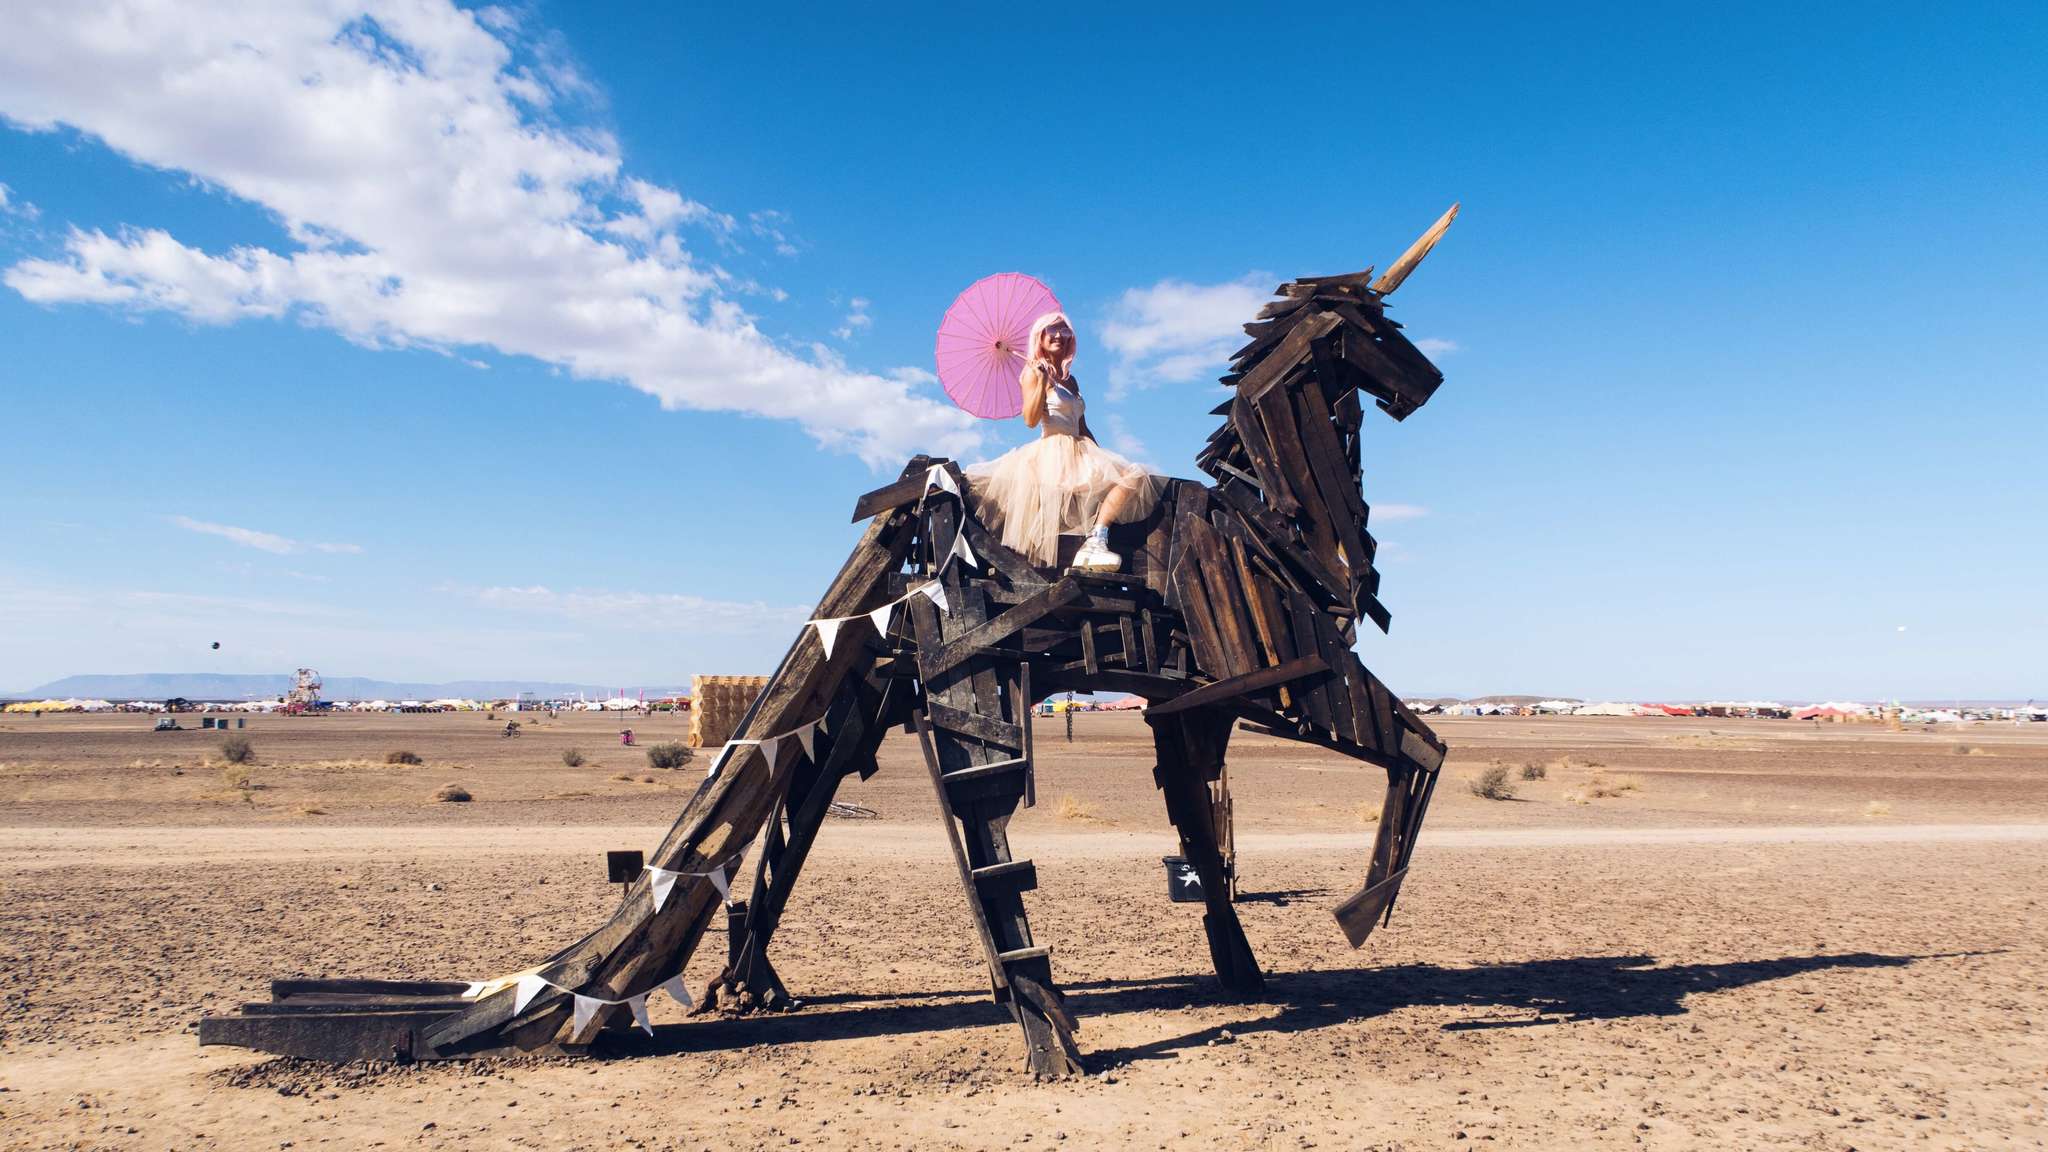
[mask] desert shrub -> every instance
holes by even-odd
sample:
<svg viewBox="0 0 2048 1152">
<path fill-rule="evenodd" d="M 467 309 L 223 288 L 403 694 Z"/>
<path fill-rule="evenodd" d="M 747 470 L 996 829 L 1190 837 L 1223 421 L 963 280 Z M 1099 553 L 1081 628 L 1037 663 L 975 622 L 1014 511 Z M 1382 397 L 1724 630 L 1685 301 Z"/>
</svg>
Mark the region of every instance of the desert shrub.
<svg viewBox="0 0 2048 1152">
<path fill-rule="evenodd" d="M 1369 825 L 1378 823 L 1381 819 L 1383 814 L 1383 803 L 1379 801 L 1368 800 L 1360 803 L 1355 810 L 1357 822 L 1362 825 Z"/>
<path fill-rule="evenodd" d="M 647 755 L 650 765 L 655 768 L 672 770 L 681 768 L 693 759 L 694 751 L 685 744 L 678 742 L 664 742 L 648 746 Z"/>
<path fill-rule="evenodd" d="M 1096 813 L 1091 805 L 1073 795 L 1062 795 L 1057 804 L 1057 815 L 1064 820 L 1086 821 L 1095 819 Z"/>
<path fill-rule="evenodd" d="M 433 794 L 432 799 L 437 802 L 467 803 L 473 799 L 471 793 L 459 784 L 451 783 L 443 786 Z"/>
<path fill-rule="evenodd" d="M 1864 816 L 1870 818 L 1879 818 L 1891 815 L 1892 809 L 1890 802 L 1879 800 L 1873 800 L 1868 802 L 1864 811 Z"/>
<path fill-rule="evenodd" d="M 245 764 L 251 762 L 254 757 L 253 745 L 247 737 L 237 733 L 227 737 L 221 742 L 220 751 L 223 759 L 231 764 Z"/>
<path fill-rule="evenodd" d="M 1529 761 L 1521 765 L 1519 772 L 1520 778 L 1524 780 L 1539 780 L 1547 778 L 1547 769 L 1544 764 L 1534 761 Z"/>
<path fill-rule="evenodd" d="M 610 778 L 611 780 L 625 782 L 634 782 L 636 778 L 631 772 L 621 772 L 613 774 Z"/>
<path fill-rule="evenodd" d="M 1640 784 L 1635 778 L 1624 775 L 1609 777 L 1596 774 L 1588 784 L 1588 794 L 1594 798 L 1608 798 L 1617 797 L 1640 789 Z"/>
<path fill-rule="evenodd" d="M 572 747 L 561 752 L 561 758 L 564 765 L 571 768 L 581 767 L 586 763 L 586 759 L 579 749 Z"/>
<path fill-rule="evenodd" d="M 1468 782 L 1470 790 L 1475 796 L 1491 800 L 1507 800 L 1515 797 L 1515 789 L 1509 782 L 1509 772 L 1506 764 L 1494 763 Z"/>
<path fill-rule="evenodd" d="M 222 767 L 221 776 L 223 783 L 229 788 L 246 794 L 254 789 L 249 770 L 243 766 L 235 764 L 229 764 Z"/>
<path fill-rule="evenodd" d="M 418 766 L 424 763 L 423 758 L 408 749 L 388 752 L 384 761 L 386 765 L 395 765 Z"/>
</svg>

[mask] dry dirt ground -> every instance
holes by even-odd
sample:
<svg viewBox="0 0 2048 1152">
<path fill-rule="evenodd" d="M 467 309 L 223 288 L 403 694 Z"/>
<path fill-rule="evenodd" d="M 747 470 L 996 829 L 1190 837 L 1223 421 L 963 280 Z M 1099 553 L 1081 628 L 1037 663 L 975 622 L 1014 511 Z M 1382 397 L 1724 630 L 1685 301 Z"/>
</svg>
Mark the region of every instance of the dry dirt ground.
<svg viewBox="0 0 2048 1152">
<path fill-rule="evenodd" d="M 2048 1137 L 2047 727 L 1979 726 L 1936 733 L 1763 722 L 1592 719 L 1443 721 L 1453 755 L 1393 922 L 1354 953 L 1327 910 L 1360 882 L 1380 775 L 1330 754 L 1240 732 L 1232 744 L 1246 930 L 1269 978 L 1264 997 L 1230 1001 L 1210 975 L 1197 906 L 1168 904 L 1159 857 L 1174 850 L 1151 780 L 1147 731 L 1135 715 L 1080 715 L 1070 746 L 1057 719 L 1039 721 L 1040 804 L 1013 823 L 1013 844 L 1040 865 L 1033 923 L 1080 1018 L 1090 1077 L 1035 1084 L 1020 1073 L 1016 1029 L 993 1004 L 926 779 L 908 740 L 892 739 L 879 775 L 846 791 L 882 819 L 828 824 L 776 942 L 775 960 L 804 1007 L 788 1016 L 719 1021 L 657 1001 L 655 1037 L 620 1039 L 601 1058 L 332 1069 L 195 1044 L 197 1017 L 255 998 L 273 976 L 485 977 L 524 967 L 602 921 L 616 893 L 603 882 L 603 849 L 651 846 L 702 773 L 658 771 L 616 741 L 616 718 L 569 716 L 503 741 L 482 715 L 252 719 L 255 765 L 223 771 L 212 733 L 151 734 L 145 717 L 6 717 L 0 724 L 0 1141 L 1 1148 L 1282 1148 L 2040 1148 Z M 1514 800 L 1478 799 L 1464 783 L 1496 761 L 1510 766 Z M 630 721 L 644 742 L 681 735 L 676 720 Z M 428 799 L 449 782 L 475 795 L 468 805 Z M 688 975 L 699 986 L 717 959 L 700 953 Z M 417 752 L 424 766 L 385 765 L 395 750 Z"/>
</svg>

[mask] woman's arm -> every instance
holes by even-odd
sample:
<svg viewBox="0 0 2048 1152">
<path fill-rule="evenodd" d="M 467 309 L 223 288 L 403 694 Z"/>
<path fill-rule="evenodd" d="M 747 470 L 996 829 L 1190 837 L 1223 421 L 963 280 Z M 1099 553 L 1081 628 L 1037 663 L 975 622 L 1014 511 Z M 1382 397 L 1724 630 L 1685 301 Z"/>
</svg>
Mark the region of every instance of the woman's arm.
<svg viewBox="0 0 2048 1152">
<path fill-rule="evenodd" d="M 1044 418 L 1046 407 L 1045 381 L 1043 369 L 1034 363 L 1021 380 L 1023 405 L 1022 414 L 1028 428 L 1037 428 Z"/>
</svg>

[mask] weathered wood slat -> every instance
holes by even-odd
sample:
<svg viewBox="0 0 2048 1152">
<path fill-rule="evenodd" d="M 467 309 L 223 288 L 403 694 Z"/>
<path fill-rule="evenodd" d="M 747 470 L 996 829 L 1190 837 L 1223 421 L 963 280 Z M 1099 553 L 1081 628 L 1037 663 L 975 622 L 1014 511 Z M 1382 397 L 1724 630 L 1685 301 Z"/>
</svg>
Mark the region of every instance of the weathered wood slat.
<svg viewBox="0 0 2048 1152">
<path fill-rule="evenodd" d="M 1080 587 L 1070 578 L 1063 578 L 991 620 L 947 641 L 943 647 L 928 657 L 920 656 L 920 671 L 928 679 L 934 678 L 1020 631 L 1027 625 L 1041 619 L 1051 608 L 1080 596 Z"/>
<path fill-rule="evenodd" d="M 927 701 L 926 713 L 935 726 L 1016 751 L 1023 749 L 1023 729 L 1018 725 L 1008 723 L 977 712 L 967 712 L 938 701 Z"/>
<path fill-rule="evenodd" d="M 1235 697 L 1249 695 L 1275 686 L 1300 680 L 1329 670 L 1329 665 L 1321 655 L 1301 657 L 1278 666 L 1259 669 L 1250 673 L 1204 685 L 1168 701 L 1147 707 L 1147 716 L 1168 715 Z"/>
</svg>

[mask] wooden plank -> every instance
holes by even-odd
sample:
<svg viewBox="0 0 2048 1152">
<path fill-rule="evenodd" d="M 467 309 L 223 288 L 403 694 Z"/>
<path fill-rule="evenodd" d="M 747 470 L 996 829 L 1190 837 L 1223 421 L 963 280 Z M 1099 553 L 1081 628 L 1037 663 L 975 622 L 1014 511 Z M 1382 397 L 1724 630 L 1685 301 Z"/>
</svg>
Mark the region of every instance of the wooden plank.
<svg viewBox="0 0 2048 1152">
<path fill-rule="evenodd" d="M 968 534 L 969 543 L 976 556 L 990 565 L 1016 588 L 1029 590 L 1044 587 L 1048 582 L 1046 575 L 1031 564 L 1025 557 L 1006 546 L 973 515 L 963 517 L 963 525 Z"/>
<path fill-rule="evenodd" d="M 1212 670 L 1212 674 L 1220 677 L 1241 675 L 1258 668 L 1261 664 L 1250 618 L 1245 608 L 1236 568 L 1225 540 L 1212 526 L 1205 525 L 1209 529 L 1198 542 L 1201 569 L 1209 603 L 1219 629 L 1219 639 L 1230 663 L 1227 668 Z"/>
<path fill-rule="evenodd" d="M 1290 372 L 1309 357 L 1310 343 L 1341 327 L 1344 322 L 1339 316 L 1323 312 L 1299 322 L 1276 346 L 1245 372 L 1237 384 L 1240 394 L 1255 403 Z"/>
<path fill-rule="evenodd" d="M 934 465 L 945 463 L 944 459 L 919 456 L 913 459 L 903 478 L 891 484 L 864 494 L 857 501 L 851 522 L 857 523 L 881 512 L 916 503 L 924 495 L 928 468 Z"/>
<path fill-rule="evenodd" d="M 1348 604 L 1349 590 L 1348 582 L 1326 568 L 1314 555 L 1291 538 L 1291 533 L 1278 523 L 1276 515 L 1261 506 L 1239 485 L 1225 483 L 1216 490 L 1254 529 L 1253 536 L 1285 561 L 1289 569 L 1306 578 L 1325 601 L 1334 604 Z"/>
<path fill-rule="evenodd" d="M 1318 614 L 1302 593 L 1285 592 L 1282 599 L 1290 622 L 1290 631 L 1297 655 L 1321 655 L 1315 637 L 1315 619 Z M 1329 702 L 1329 694 L 1321 685 L 1293 692 L 1305 719 L 1325 733 L 1335 734 Z"/>
<path fill-rule="evenodd" d="M 937 727 L 987 742 L 1012 751 L 1021 751 L 1023 747 L 1023 733 L 1020 726 L 974 712 L 968 712 L 934 700 L 927 700 L 926 711 L 932 723 Z"/>
<path fill-rule="evenodd" d="M 1138 652 L 1132 615 L 1127 613 L 1117 616 L 1118 635 L 1121 648 L 1120 654 L 1123 666 L 1127 668 L 1140 668 L 1144 666 L 1142 658 Z"/>
<path fill-rule="evenodd" d="M 1232 402 L 1229 424 L 1234 429 L 1252 465 L 1260 489 L 1268 505 L 1284 515 L 1294 515 L 1299 509 L 1299 503 L 1288 475 L 1280 466 L 1271 443 L 1252 405 L 1240 396 Z"/>
<path fill-rule="evenodd" d="M 1299 657 L 1282 665 L 1258 669 L 1246 674 L 1213 682 L 1146 709 L 1147 717 L 1172 714 L 1237 696 L 1246 695 L 1328 671 L 1329 665 L 1320 655 Z"/>
<path fill-rule="evenodd" d="M 1080 624 L 1080 636 L 1083 670 L 1091 676 L 1101 672 L 1096 646 L 1094 625 L 1092 621 L 1083 620 Z"/>
<path fill-rule="evenodd" d="M 1367 512 L 1354 476 L 1344 463 L 1342 447 L 1330 413 L 1318 389 L 1310 387 L 1302 389 L 1298 398 L 1302 419 L 1302 432 L 1317 485 L 1332 513 L 1331 518 L 1350 578 L 1349 602 L 1365 611 L 1364 601 L 1371 600 L 1374 611 L 1367 612 L 1385 632 L 1388 622 L 1385 610 L 1367 590 L 1369 585 L 1377 586 L 1371 570 L 1377 547 L 1365 527 Z"/>
<path fill-rule="evenodd" d="M 1298 518 L 1306 524 L 1305 534 L 1309 548 L 1325 571 L 1341 580 L 1337 588 L 1343 602 L 1350 603 L 1350 582 L 1340 575 L 1345 569 L 1339 558 L 1340 539 L 1334 525 L 1335 510 L 1327 493 L 1317 499 L 1313 469 L 1298 421 L 1298 413 L 1289 388 L 1276 388 L 1266 393 L 1257 405 L 1262 421 L 1270 436 L 1281 467 L 1294 480 L 1298 493 L 1304 498 Z"/>
<path fill-rule="evenodd" d="M 1070 578 L 1063 578 L 996 617 L 947 641 L 942 648 L 928 657 L 921 651 L 919 663 L 921 674 L 929 680 L 977 655 L 1043 617 L 1053 608 L 1080 595 L 1080 587 Z"/>
<path fill-rule="evenodd" d="M 1378 747 L 1385 752 L 1391 753 L 1400 749 L 1400 734 L 1390 701 L 1391 694 L 1382 683 L 1361 665 L 1359 669 L 1371 700 L 1374 723 L 1379 735 Z"/>
</svg>

